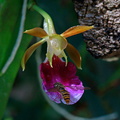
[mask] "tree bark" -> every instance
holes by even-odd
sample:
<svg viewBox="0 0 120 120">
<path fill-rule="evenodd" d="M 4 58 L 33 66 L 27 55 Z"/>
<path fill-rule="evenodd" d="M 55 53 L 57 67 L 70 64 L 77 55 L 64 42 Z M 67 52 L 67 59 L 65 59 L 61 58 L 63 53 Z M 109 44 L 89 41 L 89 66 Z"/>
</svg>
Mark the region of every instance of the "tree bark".
<svg viewBox="0 0 120 120">
<path fill-rule="evenodd" d="M 82 25 L 94 25 L 95 27 L 95 28 L 84 33 L 83 34 L 84 38 L 86 43 L 87 49 L 95 58 L 104 58 L 120 57 L 120 0 L 72 0 L 74 1 L 75 11 L 77 12 L 78 16 L 78 20 L 81 26 Z"/>
</svg>

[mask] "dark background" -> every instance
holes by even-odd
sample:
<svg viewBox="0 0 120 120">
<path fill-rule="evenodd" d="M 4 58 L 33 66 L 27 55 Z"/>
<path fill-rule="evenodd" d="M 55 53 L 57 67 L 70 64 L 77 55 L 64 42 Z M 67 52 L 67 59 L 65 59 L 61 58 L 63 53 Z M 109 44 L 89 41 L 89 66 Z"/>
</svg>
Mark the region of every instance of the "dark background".
<svg viewBox="0 0 120 120">
<path fill-rule="evenodd" d="M 120 87 L 120 62 L 119 60 L 114 62 L 107 62 L 103 60 L 94 58 L 86 51 L 86 47 L 85 43 L 81 34 L 79 35 L 73 36 L 69 38 L 68 37 L 68 41 L 74 45 L 79 51 L 82 57 L 82 70 L 77 70 L 77 74 L 82 82 L 83 82 L 84 86 L 87 86 L 91 88 L 90 90 L 86 90 L 79 102 L 73 105 L 69 106 L 61 104 L 59 105 L 71 113 L 77 116 L 88 118 L 101 116 L 115 112 L 119 113 L 120 115 L 120 93 L 119 95 Z M 65 118 L 55 111 L 47 102 L 44 97 L 40 88 L 39 82 L 37 76 L 37 66 L 35 58 L 35 54 L 33 54 L 31 58 L 29 60 L 26 66 L 26 69 L 23 73 L 20 67 L 14 83 L 5 112 L 4 117 L 5 120 L 60 120 L 65 120 Z M 70 0 L 36 0 L 36 3 L 42 8 L 52 17 L 55 27 L 57 33 L 59 34 L 63 32 L 67 29 L 72 26 L 78 25 L 77 15 L 74 10 L 74 6 L 72 1 Z M 46 45 L 47 44 L 43 44 L 41 50 L 42 48 L 42 52 L 40 54 L 42 58 L 43 61 L 45 57 Z M 32 38 L 31 45 L 35 42 L 36 38 Z M 35 18 L 33 18 L 28 19 L 31 20 Z M 38 21 L 42 21 L 40 20 L 38 19 Z M 70 58 L 69 61 L 71 61 Z M 42 28 L 42 23 L 41 26 Z M 119 117 L 118 120 L 120 119 Z"/>
</svg>

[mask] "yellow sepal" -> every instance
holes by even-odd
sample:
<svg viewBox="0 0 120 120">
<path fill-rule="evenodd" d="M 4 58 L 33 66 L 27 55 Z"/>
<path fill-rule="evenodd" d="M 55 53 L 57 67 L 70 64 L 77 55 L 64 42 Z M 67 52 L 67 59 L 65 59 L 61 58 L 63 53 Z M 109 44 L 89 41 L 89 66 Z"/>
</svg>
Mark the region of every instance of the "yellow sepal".
<svg viewBox="0 0 120 120">
<path fill-rule="evenodd" d="M 66 38 L 77 34 L 82 33 L 95 27 L 93 26 L 74 26 L 68 29 L 60 35 L 64 37 Z"/>
<path fill-rule="evenodd" d="M 48 35 L 45 31 L 44 29 L 37 27 L 36 28 L 30 29 L 25 31 L 24 33 L 26 33 L 30 35 L 42 38 Z"/>
<path fill-rule="evenodd" d="M 28 48 L 24 54 L 24 55 L 21 62 L 21 66 L 23 71 L 25 70 L 25 65 L 27 61 L 33 53 L 41 44 L 45 42 L 44 38 L 43 40 L 40 41 L 34 44 Z"/>
<path fill-rule="evenodd" d="M 81 66 L 81 60 L 82 62 L 81 57 L 77 49 L 69 43 L 68 43 L 67 47 L 65 48 L 67 49 L 65 49 L 69 56 L 73 61 L 77 67 L 77 68 L 82 69 Z"/>
</svg>

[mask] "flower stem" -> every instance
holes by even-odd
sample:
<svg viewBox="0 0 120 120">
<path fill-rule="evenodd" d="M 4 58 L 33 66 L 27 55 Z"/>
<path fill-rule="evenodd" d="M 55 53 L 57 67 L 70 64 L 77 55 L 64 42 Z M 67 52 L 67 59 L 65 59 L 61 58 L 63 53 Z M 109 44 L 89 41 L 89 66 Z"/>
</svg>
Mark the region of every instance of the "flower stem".
<svg viewBox="0 0 120 120">
<path fill-rule="evenodd" d="M 42 15 L 44 18 L 47 24 L 48 30 L 48 34 L 54 34 L 55 32 L 54 25 L 52 19 L 47 12 L 46 12 L 42 9 L 36 5 L 33 5 L 32 8 Z"/>
</svg>

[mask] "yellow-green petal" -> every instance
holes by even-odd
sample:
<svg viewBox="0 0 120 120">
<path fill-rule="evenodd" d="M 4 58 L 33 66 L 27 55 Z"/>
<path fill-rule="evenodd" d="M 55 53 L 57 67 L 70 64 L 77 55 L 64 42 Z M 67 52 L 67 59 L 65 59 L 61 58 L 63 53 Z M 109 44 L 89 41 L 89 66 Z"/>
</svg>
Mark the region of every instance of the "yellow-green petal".
<svg viewBox="0 0 120 120">
<path fill-rule="evenodd" d="M 47 46 L 47 52 L 49 52 L 49 53 L 54 55 L 59 56 L 67 46 L 67 40 L 63 37 L 59 35 L 55 34 L 54 35 L 47 37 L 46 36 Z"/>
<path fill-rule="evenodd" d="M 62 50 L 66 48 L 67 46 L 67 40 L 63 37 L 62 36 L 57 34 L 53 34 L 53 35 L 49 37 L 51 44 L 53 48 Z"/>
<path fill-rule="evenodd" d="M 64 51 L 62 51 L 62 52 L 59 56 L 59 58 L 64 57 L 65 59 L 66 67 L 68 62 L 67 60 L 67 57 Z"/>
<path fill-rule="evenodd" d="M 53 53 L 48 52 L 46 53 L 46 57 L 47 57 L 51 67 L 54 67 L 52 65 L 52 61 Z"/>
<path fill-rule="evenodd" d="M 24 33 L 26 33 L 30 35 L 42 38 L 48 35 L 45 31 L 46 30 L 41 29 L 43 28 L 35 27 L 37 28 L 30 29 L 25 31 Z"/>
<path fill-rule="evenodd" d="M 46 57 L 47 57 L 51 67 L 52 67 L 52 59 L 53 55 L 55 55 L 59 57 L 60 58 L 64 57 L 66 62 L 66 66 L 67 64 L 67 57 L 64 52 L 64 50 L 67 46 L 68 43 L 66 39 L 63 37 L 57 34 L 53 34 L 52 36 L 46 37 L 47 45 L 47 52 Z"/>
<path fill-rule="evenodd" d="M 69 43 L 68 44 L 65 50 L 66 50 L 69 56 L 73 61 L 77 67 L 77 68 L 81 69 L 81 57 L 77 49 Z"/>
<path fill-rule="evenodd" d="M 21 62 L 22 69 L 24 72 L 25 68 L 25 65 L 27 61 L 33 53 L 41 44 L 45 42 L 44 38 L 43 40 L 40 41 L 34 44 L 25 51 L 27 52 L 25 52 Z"/>
<path fill-rule="evenodd" d="M 74 26 L 68 29 L 60 35 L 64 37 L 66 38 L 80 33 L 84 32 L 93 28 L 95 27 L 93 26 Z"/>
</svg>

